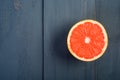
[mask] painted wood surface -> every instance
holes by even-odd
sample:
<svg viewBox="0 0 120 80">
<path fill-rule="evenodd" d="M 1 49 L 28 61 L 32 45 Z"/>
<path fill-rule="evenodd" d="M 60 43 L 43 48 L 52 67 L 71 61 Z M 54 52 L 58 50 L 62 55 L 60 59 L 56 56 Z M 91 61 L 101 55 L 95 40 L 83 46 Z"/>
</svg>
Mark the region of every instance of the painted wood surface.
<svg viewBox="0 0 120 80">
<path fill-rule="evenodd" d="M 120 68 L 119 70 L 120 64 L 120 9 L 120 0 L 0 0 L 0 80 L 120 80 Z M 67 34 L 70 28 L 77 22 L 84 19 L 94 19 L 100 21 L 105 27 L 108 33 L 109 41 L 108 49 L 107 50 L 103 56 L 99 59 L 95 61 L 91 62 L 84 62 L 76 60 L 69 52 L 67 48 L 66 43 Z"/>
<path fill-rule="evenodd" d="M 97 9 L 97 20 L 99 20 L 105 27 L 108 33 L 109 41 L 108 49 L 107 49 L 106 53 L 101 59 L 96 62 L 97 78 L 99 80 L 120 80 L 120 75 L 119 77 L 120 72 L 120 68 L 119 70 L 120 64 L 120 41 L 119 43 L 120 39 L 120 1 L 118 0 L 111 0 L 109 1 L 105 0 L 107 1 L 103 0 L 98 0 L 96 3 L 97 7 L 96 5 Z"/>
<path fill-rule="evenodd" d="M 82 80 L 92 80 L 95 78 L 94 73 L 94 62 L 91 63 L 87 63 L 79 61 L 73 58 L 68 51 L 66 44 L 66 42 L 67 34 L 72 25 L 76 23 L 78 21 L 87 18 L 95 18 L 95 4 L 94 0 L 75 0 L 77 1 L 71 0 L 43 0 L 45 1 L 44 4 L 44 41 L 45 46 L 44 47 L 44 76 L 45 80 Z"/>
<path fill-rule="evenodd" d="M 42 45 L 41 47 L 42 41 L 42 24 L 41 20 L 42 14 L 42 5 L 41 0 L 0 0 L 0 80 L 42 80 Z"/>
</svg>

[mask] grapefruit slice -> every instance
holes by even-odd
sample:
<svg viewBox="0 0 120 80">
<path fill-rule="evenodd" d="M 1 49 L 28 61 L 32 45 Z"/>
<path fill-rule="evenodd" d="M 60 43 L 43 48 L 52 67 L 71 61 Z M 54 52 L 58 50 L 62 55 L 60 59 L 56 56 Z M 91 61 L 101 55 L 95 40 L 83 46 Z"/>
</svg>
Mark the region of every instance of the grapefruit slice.
<svg viewBox="0 0 120 80">
<path fill-rule="evenodd" d="M 75 24 L 70 30 L 68 34 L 67 41 L 67 45 L 70 52 L 73 56 L 79 60 L 86 61 L 93 61 L 101 57 L 104 53 L 107 47 L 108 43 L 108 38 L 107 33 L 105 29 L 102 24 L 97 21 L 93 20 L 85 20 L 81 21 Z"/>
</svg>

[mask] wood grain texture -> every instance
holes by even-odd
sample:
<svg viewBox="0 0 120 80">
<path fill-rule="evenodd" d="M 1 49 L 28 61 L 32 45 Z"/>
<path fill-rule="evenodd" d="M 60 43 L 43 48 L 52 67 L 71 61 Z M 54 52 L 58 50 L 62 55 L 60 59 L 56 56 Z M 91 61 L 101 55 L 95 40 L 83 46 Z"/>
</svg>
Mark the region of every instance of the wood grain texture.
<svg viewBox="0 0 120 80">
<path fill-rule="evenodd" d="M 0 3 L 0 80 L 41 80 L 42 78 L 42 45 L 41 47 L 42 41 L 42 25 L 41 21 L 42 13 L 42 1 L 40 0 L 1 0 Z"/>
<path fill-rule="evenodd" d="M 120 75 L 119 77 L 120 71 L 120 26 L 120 0 L 0 0 L 0 80 L 120 80 Z M 86 19 L 90 18 L 88 19 L 94 19 L 99 21 L 105 26 L 107 33 L 108 31 L 109 43 L 108 48 L 104 55 L 99 59 L 95 61 L 89 63 L 76 60 L 69 52 L 67 48 L 66 42 L 67 34 L 69 30 L 72 26 L 73 25 L 80 20 Z"/>
<path fill-rule="evenodd" d="M 47 80 L 94 80 L 94 64 L 95 66 L 94 62 L 88 63 L 76 60 L 69 52 L 67 48 L 66 40 L 68 31 L 72 26 L 74 24 L 80 20 L 84 19 L 89 18 L 95 19 L 95 0 L 44 0 L 44 37 L 44 52 L 45 50 L 44 57 L 44 79 Z"/>
<path fill-rule="evenodd" d="M 106 0 L 107 1 L 103 0 L 97 0 L 96 3 L 97 13 L 96 11 L 97 20 L 101 22 L 105 27 L 108 33 L 109 41 L 108 48 L 105 54 L 100 60 L 96 62 L 97 77 L 97 80 L 120 80 L 120 68 L 119 70 L 120 66 L 120 41 L 119 43 L 120 39 L 120 0 L 110 0 L 109 2 Z"/>
</svg>

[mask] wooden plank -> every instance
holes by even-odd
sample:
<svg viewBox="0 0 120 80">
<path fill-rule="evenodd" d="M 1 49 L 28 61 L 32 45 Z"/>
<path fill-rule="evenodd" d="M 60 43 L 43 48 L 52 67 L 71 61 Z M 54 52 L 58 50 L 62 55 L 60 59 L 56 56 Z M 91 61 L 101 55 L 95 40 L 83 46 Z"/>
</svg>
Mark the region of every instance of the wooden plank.
<svg viewBox="0 0 120 80">
<path fill-rule="evenodd" d="M 42 45 L 41 47 L 42 41 L 42 19 L 41 21 L 42 15 L 42 0 L 2 0 L 0 2 L 0 80 L 41 80 L 42 78 Z"/>
<path fill-rule="evenodd" d="M 103 0 L 97 0 L 96 3 L 96 7 L 97 13 L 96 11 L 97 16 L 96 19 L 100 21 L 105 27 L 108 33 L 109 39 L 109 43 L 108 48 L 105 54 L 97 63 L 96 61 L 97 78 L 96 76 L 97 80 L 120 80 L 120 3 L 119 5 L 120 1 L 120 0 L 110 0 L 109 2 L 106 0 L 107 1 Z"/>
<path fill-rule="evenodd" d="M 67 34 L 72 25 L 79 21 L 80 20 L 84 19 L 89 18 L 95 19 L 95 0 L 44 0 L 44 80 L 93 80 L 95 76 L 94 75 L 94 62 L 88 63 L 76 60 L 73 56 L 71 56 L 67 48 L 66 43 Z"/>
</svg>

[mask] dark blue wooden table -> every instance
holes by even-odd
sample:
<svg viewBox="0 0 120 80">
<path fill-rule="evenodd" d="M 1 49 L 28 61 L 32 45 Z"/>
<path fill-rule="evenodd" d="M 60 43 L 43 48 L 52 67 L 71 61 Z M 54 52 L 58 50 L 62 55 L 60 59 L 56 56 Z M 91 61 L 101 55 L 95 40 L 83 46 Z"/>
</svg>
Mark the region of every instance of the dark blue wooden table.
<svg viewBox="0 0 120 80">
<path fill-rule="evenodd" d="M 0 0 L 0 80 L 120 80 L 120 0 Z M 109 40 L 109 44 L 107 50 L 103 56 L 99 59 L 95 61 L 91 62 L 84 62 L 76 60 L 69 52 L 66 45 L 66 40 L 67 34 L 72 25 L 79 21 L 80 20 L 87 19 L 89 19 L 87 18 L 96 20 L 101 22 L 105 27 L 108 33 Z"/>
</svg>

